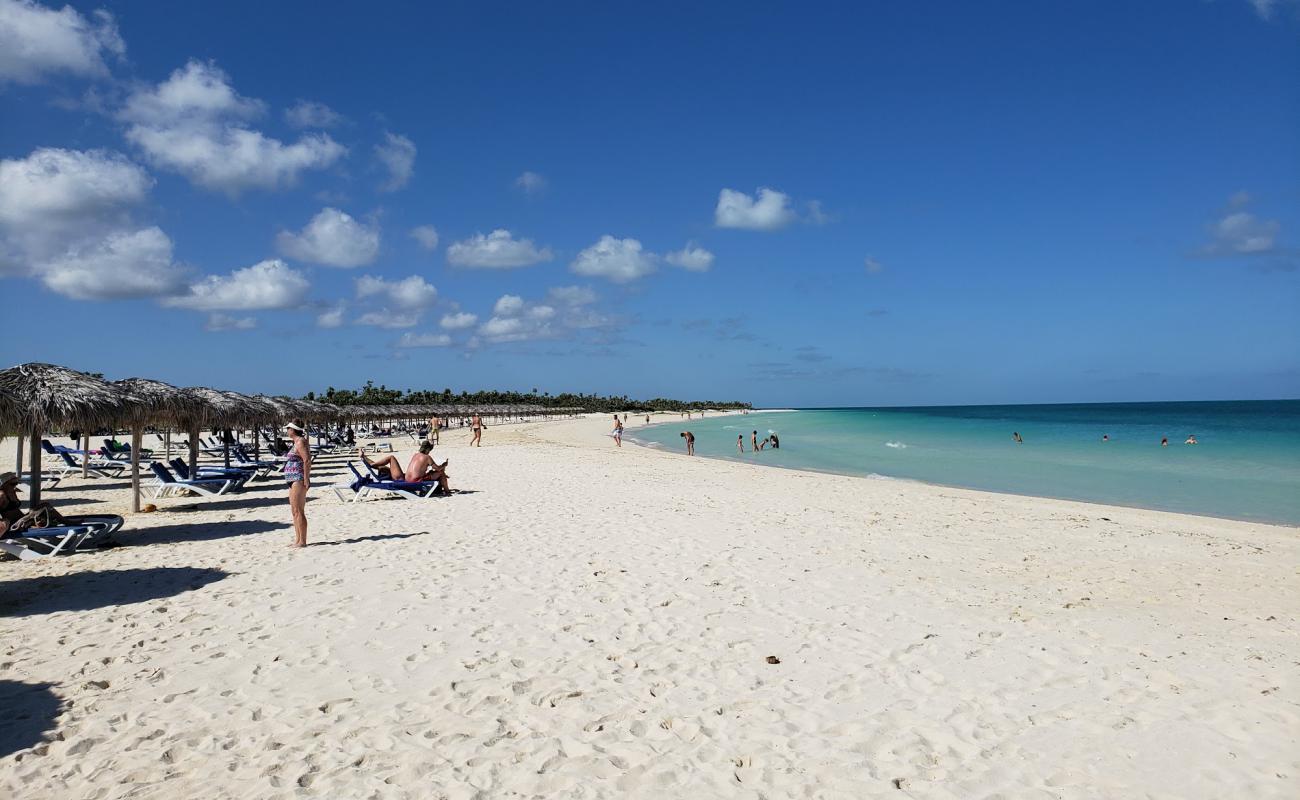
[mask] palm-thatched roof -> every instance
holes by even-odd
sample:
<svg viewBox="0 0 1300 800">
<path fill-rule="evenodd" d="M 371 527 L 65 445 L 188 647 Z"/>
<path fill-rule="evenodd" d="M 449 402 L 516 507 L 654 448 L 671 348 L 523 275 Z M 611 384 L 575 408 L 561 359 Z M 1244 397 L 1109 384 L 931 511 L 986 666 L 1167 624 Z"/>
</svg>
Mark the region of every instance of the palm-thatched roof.
<svg viewBox="0 0 1300 800">
<path fill-rule="evenodd" d="M 26 363 L 0 372 L 0 432 L 28 434 L 56 429 L 113 427 L 128 418 L 129 398 L 123 391 L 95 376 L 58 366 L 42 363 Z"/>
<path fill-rule="evenodd" d="M 187 387 L 181 391 L 195 401 L 200 412 L 197 416 L 189 418 L 187 422 L 190 427 L 222 427 L 240 424 L 244 410 L 240 401 L 224 392 L 206 387 Z"/>
<path fill-rule="evenodd" d="M 198 399 L 178 388 L 163 382 L 142 378 L 127 378 L 112 383 L 130 397 L 130 421 L 137 425 L 159 425 L 171 427 L 181 427 L 189 420 L 204 415 L 204 406 Z"/>
</svg>

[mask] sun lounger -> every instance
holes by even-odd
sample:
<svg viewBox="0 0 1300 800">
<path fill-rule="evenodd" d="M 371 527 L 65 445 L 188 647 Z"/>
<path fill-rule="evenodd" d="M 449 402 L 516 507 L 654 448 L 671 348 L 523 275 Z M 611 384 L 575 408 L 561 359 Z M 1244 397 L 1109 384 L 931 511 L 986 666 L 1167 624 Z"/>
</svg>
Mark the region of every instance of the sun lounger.
<svg viewBox="0 0 1300 800">
<path fill-rule="evenodd" d="M 184 491 L 190 491 L 201 496 L 212 497 L 223 495 L 235 486 L 235 480 L 217 477 L 192 480 L 180 480 L 165 466 L 156 461 L 149 464 L 157 479 L 152 486 L 154 499 L 173 496 Z"/>
<path fill-rule="evenodd" d="M 111 515 L 89 515 L 70 519 L 69 524 L 42 528 L 29 528 L 0 540 L 0 551 L 22 560 L 30 560 L 49 557 L 82 549 L 92 549 L 104 545 L 114 533 L 121 528 L 123 521 L 122 517 Z"/>
<path fill-rule="evenodd" d="M 168 464 L 179 479 L 184 480 L 227 479 L 235 482 L 234 488 L 240 488 L 254 476 L 254 470 L 232 467 L 228 469 L 222 467 L 208 466 L 198 466 L 194 475 L 190 471 L 187 464 L 182 460 L 178 458 L 169 460 Z"/>
<path fill-rule="evenodd" d="M 101 453 L 105 458 L 129 462 L 131 457 L 131 447 L 129 443 L 116 444 L 110 439 L 103 439 L 104 447 Z M 152 457 L 153 451 L 151 450 L 142 448 L 140 451 L 140 459 L 146 460 Z"/>
<path fill-rule="evenodd" d="M 90 474 L 108 478 L 119 478 L 130 465 L 125 463 L 103 459 L 90 459 L 84 469 Z M 70 452 L 63 452 L 58 454 L 66 465 L 60 472 L 60 478 L 83 470 L 83 464 L 75 459 Z"/>
</svg>

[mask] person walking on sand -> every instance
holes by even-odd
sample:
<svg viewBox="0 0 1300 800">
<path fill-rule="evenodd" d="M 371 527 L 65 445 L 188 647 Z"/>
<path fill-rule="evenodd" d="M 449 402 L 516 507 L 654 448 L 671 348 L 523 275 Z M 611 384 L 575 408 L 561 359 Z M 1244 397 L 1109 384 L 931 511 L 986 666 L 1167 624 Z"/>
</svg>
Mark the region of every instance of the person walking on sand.
<svg viewBox="0 0 1300 800">
<path fill-rule="evenodd" d="M 614 414 L 614 427 L 612 433 L 615 442 L 618 447 L 621 447 L 621 442 L 623 431 L 623 423 L 619 418 L 618 414 Z"/>
<path fill-rule="evenodd" d="M 471 419 L 471 423 L 472 437 L 470 442 L 470 446 L 474 446 L 481 447 L 481 437 L 483 428 L 486 427 L 478 413 L 475 413 Z"/>
<path fill-rule="evenodd" d="M 430 428 L 427 439 L 432 444 L 437 445 L 439 441 L 441 422 L 440 418 L 435 415 L 430 419 Z"/>
<path fill-rule="evenodd" d="M 692 432 L 688 431 L 684 431 L 679 435 L 685 439 L 686 444 L 687 456 L 694 456 L 694 446 L 695 438 Z"/>
<path fill-rule="evenodd" d="M 307 521 L 305 513 L 306 494 L 310 486 L 311 459 L 302 421 L 295 419 L 283 427 L 291 439 L 291 447 L 285 463 L 283 473 L 288 485 L 289 502 L 295 537 L 292 547 L 301 548 L 307 545 Z"/>
</svg>

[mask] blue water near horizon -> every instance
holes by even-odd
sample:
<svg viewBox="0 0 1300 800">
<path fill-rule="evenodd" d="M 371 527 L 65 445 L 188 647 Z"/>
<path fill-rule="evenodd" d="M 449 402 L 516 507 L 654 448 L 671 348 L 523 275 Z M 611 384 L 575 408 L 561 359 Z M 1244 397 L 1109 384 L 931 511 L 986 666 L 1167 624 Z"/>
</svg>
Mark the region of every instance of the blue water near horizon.
<svg viewBox="0 0 1300 800">
<path fill-rule="evenodd" d="M 771 466 L 847 474 L 909 479 L 944 485 L 1300 526 L 1300 400 L 816 409 L 752 412 L 747 415 L 711 416 L 629 429 L 627 438 L 664 449 L 685 450 L 680 431 L 690 429 L 696 437 L 696 455 Z M 762 439 L 775 430 L 781 441 L 780 449 L 748 453 L 752 430 Z M 736 436 L 743 434 L 747 453 L 737 454 Z M 1189 434 L 1197 436 L 1198 445 L 1183 444 Z M 1024 444 L 1013 442 L 1012 432 L 1020 432 Z"/>
</svg>

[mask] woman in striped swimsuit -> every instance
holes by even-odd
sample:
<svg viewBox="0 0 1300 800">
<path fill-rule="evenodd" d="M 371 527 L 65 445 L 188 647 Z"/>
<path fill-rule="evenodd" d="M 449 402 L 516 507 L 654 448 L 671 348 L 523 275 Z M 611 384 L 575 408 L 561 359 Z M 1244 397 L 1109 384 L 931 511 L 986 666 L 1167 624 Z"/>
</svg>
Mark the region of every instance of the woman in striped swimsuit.
<svg viewBox="0 0 1300 800">
<path fill-rule="evenodd" d="M 305 512 L 306 493 L 310 485 L 310 453 L 301 420 L 294 420 L 284 426 L 291 439 L 291 448 L 285 463 L 284 474 L 289 490 L 289 499 L 295 535 L 294 547 L 304 547 L 307 543 L 307 522 Z"/>
</svg>

